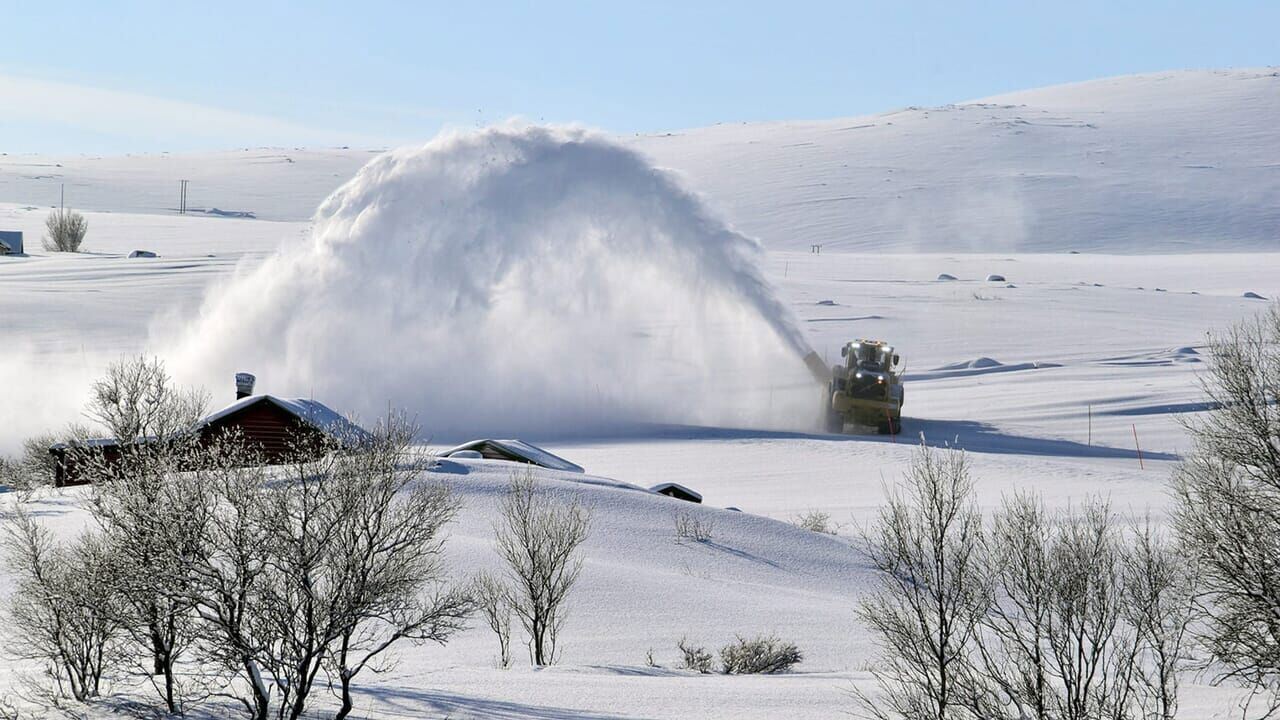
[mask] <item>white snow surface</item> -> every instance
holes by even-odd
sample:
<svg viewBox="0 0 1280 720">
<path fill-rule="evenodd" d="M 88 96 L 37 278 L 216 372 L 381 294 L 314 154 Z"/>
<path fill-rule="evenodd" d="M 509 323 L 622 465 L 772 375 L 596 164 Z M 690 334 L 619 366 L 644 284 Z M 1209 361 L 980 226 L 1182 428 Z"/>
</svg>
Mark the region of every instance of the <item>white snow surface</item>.
<svg viewBox="0 0 1280 720">
<path fill-rule="evenodd" d="M 395 671 L 368 679 L 357 712 L 377 718 L 829 718 L 849 710 L 848 688 L 868 683 L 874 645 L 851 611 L 872 580 L 854 536 L 902 474 L 917 436 L 968 450 L 983 508 L 1015 489 L 1038 491 L 1056 508 L 1102 494 L 1124 518 L 1164 518 L 1169 475 L 1187 441 L 1177 416 L 1204 410 L 1196 384 L 1208 332 L 1251 315 L 1280 293 L 1280 249 L 1275 242 L 1279 165 L 1276 79 L 1271 71 L 1165 73 L 1051 88 L 951 108 L 904 111 L 845 122 L 729 126 L 627 140 L 664 166 L 677 168 L 711 206 L 691 214 L 714 233 L 760 237 L 768 251 L 744 251 L 781 310 L 768 322 L 755 310 L 748 326 L 770 328 L 783 317 L 830 363 L 853 337 L 880 337 L 894 344 L 906 365 L 904 435 L 822 436 L 797 417 L 792 426 L 761 430 L 746 413 L 709 422 L 585 423 L 574 431 L 530 422 L 520 437 L 588 469 L 589 475 L 538 470 L 554 493 L 577 493 L 595 510 L 586 563 L 564 636 L 564 665 L 544 670 L 493 668 L 496 642 L 478 625 L 444 647 L 405 647 Z M 410 300 L 387 311 L 376 289 L 322 297 L 338 328 L 354 328 L 345 313 L 364 311 L 376 332 L 300 334 L 296 339 L 345 371 L 300 381 L 287 365 L 233 367 L 259 374 L 259 391 L 312 397 L 345 412 L 359 387 L 401 388 L 391 400 L 410 407 L 438 377 L 416 355 L 438 352 L 462 362 L 474 346 L 453 306 L 434 305 L 431 290 L 485 275 L 493 266 L 449 250 L 377 256 L 377 243 L 415 243 L 415 219 L 358 199 L 424 157 L 452 158 L 464 175 L 535 179 L 466 152 L 403 151 L 374 165 L 309 227 L 304 218 L 371 156 L 367 152 L 287 151 L 293 162 L 250 163 L 256 151 L 176 157 L 0 159 L 0 227 L 25 231 L 29 258 L 0 258 L 0 451 L 11 451 L 28 435 L 78 419 L 88 382 L 121 353 L 168 350 L 156 344 L 184 326 L 209 334 L 201 347 L 213 354 L 245 337 L 207 324 L 218 293 L 298 254 L 309 259 L 279 280 L 289 292 L 257 299 L 299 315 L 315 309 L 314 278 L 355 266 Z M 647 242 L 608 255 L 584 243 L 556 245 L 564 228 L 607 225 L 604 212 L 582 226 L 547 220 L 531 224 L 546 243 L 509 239 L 537 251 L 503 287 L 544 288 L 549 298 L 576 297 L 601 273 L 648 301 L 655 293 L 605 262 L 612 254 L 642 270 L 643 282 L 685 293 L 655 316 L 621 292 L 564 319 L 590 323 L 608 342 L 635 335 L 689 338 L 709 365 L 742 350 L 715 321 L 686 323 L 668 309 L 694 300 L 705 257 L 657 263 Z M 464 503 L 447 545 L 455 578 L 498 565 L 491 543 L 494 507 L 514 464 L 445 458 L 427 478 L 448 482 Z M 795 673 L 772 677 L 697 676 L 674 668 L 681 636 L 714 649 L 740 635 L 771 632 L 799 644 L 806 657 Z M 597 365 L 619 384 L 693 378 L 732 398 L 743 390 L 741 369 L 722 378 L 687 374 L 675 354 L 657 376 L 583 332 L 555 354 L 521 366 L 522 337 L 476 350 L 482 364 L 505 352 L 521 370 L 553 366 L 573 375 L 583 354 L 607 352 Z M 52 181 L 20 176 L 57 171 L 90 220 L 86 255 L 45 254 L 38 245 Z M 602 140 L 599 161 L 624 166 L 627 194 L 684 199 L 680 186 Z M 32 509 L 66 538 L 86 527 L 85 487 L 46 494 Z M 1238 693 L 1186 677 L 1181 718 L 1238 717 Z M 474 225 L 463 194 L 409 172 L 419 189 L 381 197 L 406 205 L 463 200 L 456 226 L 431 213 L 422 228 Z M 215 195 L 196 203 L 255 214 L 257 219 L 172 215 L 177 177 Z M 623 228 L 689 228 L 643 204 L 614 200 Z M 530 391 L 555 404 L 557 388 L 498 371 L 496 409 Z M 753 378 L 751 406 L 767 408 L 795 391 L 789 377 Z M 800 531 L 785 521 L 808 510 L 826 510 L 841 527 L 837 537 Z M 714 527 L 709 543 L 676 541 L 675 512 L 691 512 Z M 413 406 L 432 441 L 445 443 L 452 407 Z M 643 491 L 662 482 L 678 483 L 704 495 L 700 507 Z M 389 383 L 358 371 L 363 358 L 381 355 L 387 368 L 415 367 Z M 499 236 L 517 225 L 478 226 L 473 237 L 501 263 Z M 230 369 L 206 381 L 217 405 L 235 389 Z M 0 660 L 0 696 L 28 667 Z M 244 303 L 226 316 L 257 324 L 264 312 Z M 597 396 L 578 387 L 566 402 L 590 409 Z M 416 347 L 411 340 L 441 322 L 451 329 Z M 343 247 L 343 233 L 366 238 L 371 247 Z M 909 175 L 915 194 L 887 189 Z M 156 250 L 160 258 L 126 258 L 137 248 Z M 19 170 L 19 161 L 63 168 Z M 983 281 L 1003 274 L 1016 288 Z M 661 669 L 644 666 L 650 648 Z"/>
</svg>

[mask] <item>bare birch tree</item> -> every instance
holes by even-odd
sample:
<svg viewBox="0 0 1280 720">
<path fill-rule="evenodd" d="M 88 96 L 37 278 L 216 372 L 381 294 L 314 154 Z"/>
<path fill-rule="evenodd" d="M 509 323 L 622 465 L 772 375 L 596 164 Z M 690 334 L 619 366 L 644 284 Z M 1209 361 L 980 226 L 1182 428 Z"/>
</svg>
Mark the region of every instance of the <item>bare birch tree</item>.
<svg viewBox="0 0 1280 720">
<path fill-rule="evenodd" d="M 399 641 L 444 643 L 463 626 L 472 609 L 472 597 L 463 589 L 446 587 L 443 563 L 444 527 L 454 518 L 460 503 L 442 483 L 422 480 L 421 475 L 430 466 L 431 458 L 412 444 L 419 428 L 401 417 L 391 415 L 356 452 L 342 457 L 337 503 L 340 509 L 333 568 L 337 581 L 334 595 L 336 636 L 325 662 L 337 679 L 340 707 L 335 720 L 345 719 L 355 706 L 351 690 L 355 678 L 364 668 L 386 669 L 389 665 L 387 653 Z"/>
<path fill-rule="evenodd" d="M 1061 520 L 1049 546 L 1049 607 L 1047 633 L 1050 667 L 1062 690 L 1053 698 L 1054 716 L 1066 720 L 1089 720 L 1131 717 L 1137 649 L 1136 630 L 1125 622 L 1125 553 L 1119 530 L 1107 505 L 1093 500 Z"/>
<path fill-rule="evenodd" d="M 498 665 L 502 668 L 508 668 L 511 663 L 510 645 L 511 633 L 511 591 L 502 580 L 489 573 L 482 573 L 474 579 L 472 595 L 477 607 L 488 626 L 496 635 L 499 646 Z"/>
<path fill-rule="evenodd" d="M 1017 494 L 1006 500 L 992 523 L 987 561 L 993 585 L 993 601 L 982 622 L 982 633 L 976 646 L 982 661 L 983 690 L 975 693 L 975 706 L 991 717 L 1010 717 L 1043 720 L 1052 719 L 1053 698 L 1056 694 L 1048 645 L 1051 608 L 1051 574 L 1050 547 L 1054 521 L 1039 499 L 1027 494 Z"/>
<path fill-rule="evenodd" d="M 1189 647 L 1191 625 L 1196 616 L 1197 569 L 1194 559 L 1170 544 L 1149 524 L 1134 529 L 1128 552 L 1125 587 L 1128 622 L 1137 630 L 1138 648 L 1137 701 L 1144 717 L 1154 720 L 1174 720 L 1178 709 L 1179 674 L 1187 664 L 1184 658 Z"/>
<path fill-rule="evenodd" d="M 183 590 L 185 569 L 201 543 L 203 528 L 197 523 L 199 494 L 191 491 L 185 474 L 225 446 L 203 444 L 194 432 L 207 404 L 202 394 L 177 388 L 159 360 L 139 356 L 111 364 L 103 378 L 93 384 L 86 414 L 106 428 L 115 444 L 110 457 L 87 442 L 72 442 L 68 454 L 79 476 L 93 483 L 89 509 L 102 529 L 117 571 L 118 589 L 129 615 L 126 625 L 140 668 L 154 685 L 170 714 L 181 711 L 185 689 L 178 680 L 178 664 L 193 641 L 192 607 Z"/>
<path fill-rule="evenodd" d="M 116 591 L 115 568 L 100 537 L 89 532 L 68 544 L 56 544 L 48 530 L 20 511 L 7 521 L 4 543 L 8 560 L 16 579 L 9 606 L 10 649 L 23 658 L 40 662 L 58 690 L 82 702 L 100 696 L 103 679 L 118 660 L 125 613 Z"/>
<path fill-rule="evenodd" d="M 1272 305 L 1265 313 L 1213 339 L 1202 384 L 1210 410 L 1186 421 L 1194 446 L 1175 475 L 1174 486 L 1177 502 L 1175 523 L 1182 545 L 1196 563 L 1204 612 L 1197 637 L 1220 669 L 1215 682 L 1239 682 L 1271 694 L 1272 710 L 1280 709 L 1280 305 Z"/>
<path fill-rule="evenodd" d="M 881 648 L 883 668 L 875 672 L 881 693 L 877 696 L 856 692 L 860 705 L 871 717 L 940 720 L 964 717 L 970 704 L 973 642 L 989 599 L 982 564 L 983 531 L 981 515 L 972 501 L 972 483 L 964 453 L 955 450 L 937 452 L 922 444 L 908 471 L 905 490 L 891 493 L 874 529 L 863 534 L 872 566 L 878 571 L 878 589 L 858 606 L 858 616 L 869 626 Z"/>
<path fill-rule="evenodd" d="M 307 714 L 318 677 L 329 673 L 341 705 L 337 717 L 346 717 L 354 707 L 353 684 L 362 669 L 384 667 L 388 651 L 399 642 L 446 642 L 470 613 L 470 600 L 464 593 L 443 586 L 443 529 L 456 513 L 457 502 L 444 486 L 419 479 L 425 463 L 409 450 L 414 431 L 399 421 L 384 425 L 367 438 L 301 440 L 295 459 L 273 472 L 235 460 L 200 467 L 205 546 L 190 571 L 190 598 L 198 614 L 202 654 L 240 675 L 236 695 L 254 720 L 265 720 L 271 713 L 294 720 Z"/>
<path fill-rule="evenodd" d="M 498 552 L 507 564 L 510 578 L 510 604 L 528 636 L 531 662 L 537 666 L 555 664 L 559 653 L 558 640 L 567 612 L 565 602 L 581 571 L 583 561 L 577 551 L 587 537 L 590 526 L 590 513 L 579 499 L 558 500 L 539 484 L 531 471 L 512 473 L 507 492 L 501 504 L 500 517 L 495 532 Z"/>
</svg>

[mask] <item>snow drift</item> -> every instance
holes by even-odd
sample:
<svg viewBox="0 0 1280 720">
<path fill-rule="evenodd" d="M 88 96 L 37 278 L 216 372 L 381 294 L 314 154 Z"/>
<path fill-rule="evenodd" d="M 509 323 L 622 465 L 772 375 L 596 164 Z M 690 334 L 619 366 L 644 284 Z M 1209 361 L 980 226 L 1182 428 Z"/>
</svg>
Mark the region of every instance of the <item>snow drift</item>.
<svg viewBox="0 0 1280 720">
<path fill-rule="evenodd" d="M 254 371 L 262 392 L 309 396 L 368 417 L 395 405 L 417 413 L 427 432 L 440 436 L 518 432 L 578 434 L 599 429 L 602 423 L 661 422 L 794 425 L 796 414 L 812 402 L 801 357 L 808 348 L 791 317 L 757 269 L 761 249 L 755 241 L 728 228 L 669 175 L 650 166 L 640 155 L 586 130 L 512 125 L 440 136 L 423 147 L 393 150 L 374 159 L 318 208 L 309 240 L 280 250 L 260 265 L 209 291 L 195 320 L 176 333 L 160 328 L 152 346 L 169 349 L 170 367 L 186 379 L 215 389 L 229 384 L 234 370 Z"/>
</svg>

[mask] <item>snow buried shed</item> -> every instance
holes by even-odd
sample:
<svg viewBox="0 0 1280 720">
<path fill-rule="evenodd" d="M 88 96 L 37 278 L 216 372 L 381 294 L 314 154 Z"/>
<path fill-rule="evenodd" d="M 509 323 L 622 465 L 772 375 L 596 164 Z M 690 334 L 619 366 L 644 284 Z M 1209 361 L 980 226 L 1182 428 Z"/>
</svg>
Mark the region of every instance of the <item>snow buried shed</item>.
<svg viewBox="0 0 1280 720">
<path fill-rule="evenodd" d="M 534 465 L 550 469 L 569 472 L 584 473 L 584 468 L 532 444 L 516 439 L 478 439 L 452 448 L 442 453 L 440 457 L 450 457 L 456 454 L 460 457 L 475 457 L 474 452 L 481 458 L 489 460 L 500 460 Z"/>
<path fill-rule="evenodd" d="M 662 495 L 689 502 L 700 504 L 702 503 L 702 498 L 701 494 L 689 488 L 673 482 L 668 482 L 656 485 L 650 488 L 650 491 Z"/>
<path fill-rule="evenodd" d="M 23 232 L 14 231 L 0 231 L 0 255 L 12 254 L 16 255 L 20 255 L 24 254 Z"/>
</svg>

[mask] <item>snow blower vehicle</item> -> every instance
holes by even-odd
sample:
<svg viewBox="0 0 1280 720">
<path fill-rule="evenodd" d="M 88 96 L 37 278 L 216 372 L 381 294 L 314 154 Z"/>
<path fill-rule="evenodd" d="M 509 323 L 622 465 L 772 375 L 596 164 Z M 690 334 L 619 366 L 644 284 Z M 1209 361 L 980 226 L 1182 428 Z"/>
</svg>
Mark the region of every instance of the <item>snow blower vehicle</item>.
<svg viewBox="0 0 1280 720">
<path fill-rule="evenodd" d="M 901 373 L 897 368 L 900 360 L 893 347 L 883 341 L 857 339 L 845 345 L 840 352 L 846 364 L 833 366 L 827 395 L 826 428 L 828 432 L 844 433 L 846 426 L 876 429 L 880 434 L 898 434 L 901 430 L 901 412 L 904 396 Z"/>
</svg>

